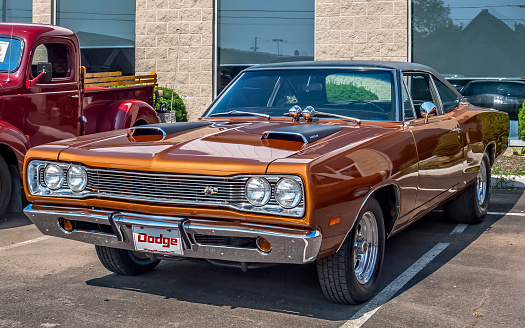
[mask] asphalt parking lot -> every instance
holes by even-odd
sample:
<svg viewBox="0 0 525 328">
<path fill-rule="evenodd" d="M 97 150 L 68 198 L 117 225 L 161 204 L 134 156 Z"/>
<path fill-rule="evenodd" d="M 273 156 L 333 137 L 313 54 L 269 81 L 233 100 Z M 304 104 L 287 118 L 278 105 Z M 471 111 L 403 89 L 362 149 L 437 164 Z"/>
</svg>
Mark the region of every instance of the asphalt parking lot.
<svg viewBox="0 0 525 328">
<path fill-rule="evenodd" d="M 482 224 L 469 226 L 447 222 L 439 209 L 387 241 L 384 267 L 378 293 L 369 302 L 359 306 L 336 305 L 325 299 L 318 284 L 315 265 L 277 265 L 242 272 L 238 269 L 189 261 L 163 262 L 152 272 L 140 276 L 124 277 L 110 273 L 99 263 L 93 246 L 76 242 L 42 235 L 23 214 L 9 214 L 0 221 L 0 327 L 255 327 L 523 327 L 525 323 L 525 202 L 524 189 L 493 189 L 488 216 Z"/>
</svg>

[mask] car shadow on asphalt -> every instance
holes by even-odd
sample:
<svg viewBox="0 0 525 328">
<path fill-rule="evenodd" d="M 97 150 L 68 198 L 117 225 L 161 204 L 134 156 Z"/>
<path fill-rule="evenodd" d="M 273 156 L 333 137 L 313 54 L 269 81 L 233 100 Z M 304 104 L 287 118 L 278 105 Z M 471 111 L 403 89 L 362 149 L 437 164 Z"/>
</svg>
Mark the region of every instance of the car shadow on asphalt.
<svg viewBox="0 0 525 328">
<path fill-rule="evenodd" d="M 32 223 L 28 217 L 20 213 L 7 213 L 0 217 L 0 230 L 20 227 L 25 226 L 33 224 Z"/>
<path fill-rule="evenodd" d="M 315 264 L 299 265 L 276 265 L 250 270 L 243 272 L 238 268 L 216 266 L 205 262 L 185 261 L 164 261 L 152 272 L 138 276 L 128 277 L 111 274 L 87 281 L 87 285 L 158 295 L 167 299 L 232 308 L 243 308 L 290 314 L 330 321 L 341 321 L 350 319 L 367 303 L 356 306 L 333 304 L 325 298 L 318 283 Z M 468 226 L 468 232 L 460 235 L 449 235 L 458 224 L 446 221 L 442 212 L 438 209 L 404 230 L 387 240 L 382 276 L 379 282 L 378 292 L 387 286 L 438 243 L 450 243 L 450 245 L 394 295 L 393 299 L 402 294 L 438 270 L 451 260 L 478 238 L 504 215 L 488 215 L 481 224 Z M 498 193 L 492 197 L 504 197 L 504 203 L 488 210 L 502 212 L 510 210 L 522 196 L 524 190 L 515 190 L 510 192 Z"/>
</svg>

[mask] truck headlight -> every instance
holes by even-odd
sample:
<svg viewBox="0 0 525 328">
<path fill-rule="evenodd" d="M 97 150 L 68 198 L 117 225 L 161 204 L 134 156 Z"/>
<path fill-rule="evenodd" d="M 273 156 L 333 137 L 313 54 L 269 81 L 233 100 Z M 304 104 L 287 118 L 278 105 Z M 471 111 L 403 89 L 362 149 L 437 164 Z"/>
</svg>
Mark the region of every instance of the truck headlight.
<svg viewBox="0 0 525 328">
<path fill-rule="evenodd" d="M 57 190 L 61 187 L 64 180 L 64 173 L 62 169 L 58 165 L 54 164 L 48 164 L 44 171 L 44 181 L 47 187 L 52 190 Z"/>
<path fill-rule="evenodd" d="M 67 182 L 70 189 L 76 192 L 80 192 L 84 190 L 87 184 L 87 175 L 86 171 L 83 167 L 75 165 L 73 165 L 68 169 L 67 176 Z"/>
<path fill-rule="evenodd" d="M 271 187 L 269 182 L 265 178 L 259 177 L 251 177 L 246 183 L 245 190 L 248 201 L 254 206 L 258 207 L 267 204 L 270 198 L 271 194 Z"/>
<path fill-rule="evenodd" d="M 276 183 L 275 188 L 275 198 L 279 204 L 283 207 L 288 209 L 296 207 L 300 203 L 302 195 L 302 191 L 300 186 L 297 181 L 289 178 L 282 178 Z"/>
</svg>

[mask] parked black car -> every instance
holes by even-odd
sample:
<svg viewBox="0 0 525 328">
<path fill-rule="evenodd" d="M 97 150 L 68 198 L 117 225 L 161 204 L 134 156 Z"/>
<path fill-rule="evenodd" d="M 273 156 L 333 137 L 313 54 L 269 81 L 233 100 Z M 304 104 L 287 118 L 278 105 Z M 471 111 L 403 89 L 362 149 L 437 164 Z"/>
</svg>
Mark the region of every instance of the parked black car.
<svg viewBox="0 0 525 328">
<path fill-rule="evenodd" d="M 496 109 L 508 113 L 511 121 L 511 127 L 509 139 L 518 139 L 518 113 L 525 99 L 525 81 L 493 80 L 475 80 L 469 82 L 461 89 L 460 93 L 471 103 L 477 106 Z"/>
</svg>

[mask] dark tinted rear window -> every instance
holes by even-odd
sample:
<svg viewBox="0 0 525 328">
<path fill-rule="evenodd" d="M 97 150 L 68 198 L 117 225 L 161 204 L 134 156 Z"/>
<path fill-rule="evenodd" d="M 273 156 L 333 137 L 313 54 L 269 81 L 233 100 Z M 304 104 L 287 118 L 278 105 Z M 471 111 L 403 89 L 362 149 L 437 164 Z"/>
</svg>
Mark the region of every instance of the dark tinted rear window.
<svg viewBox="0 0 525 328">
<path fill-rule="evenodd" d="M 483 83 L 472 83 L 465 88 L 462 93 L 465 96 L 474 96 L 484 94 L 496 94 L 504 96 L 519 97 L 525 97 L 525 83 L 499 82 L 485 82 Z"/>
</svg>

